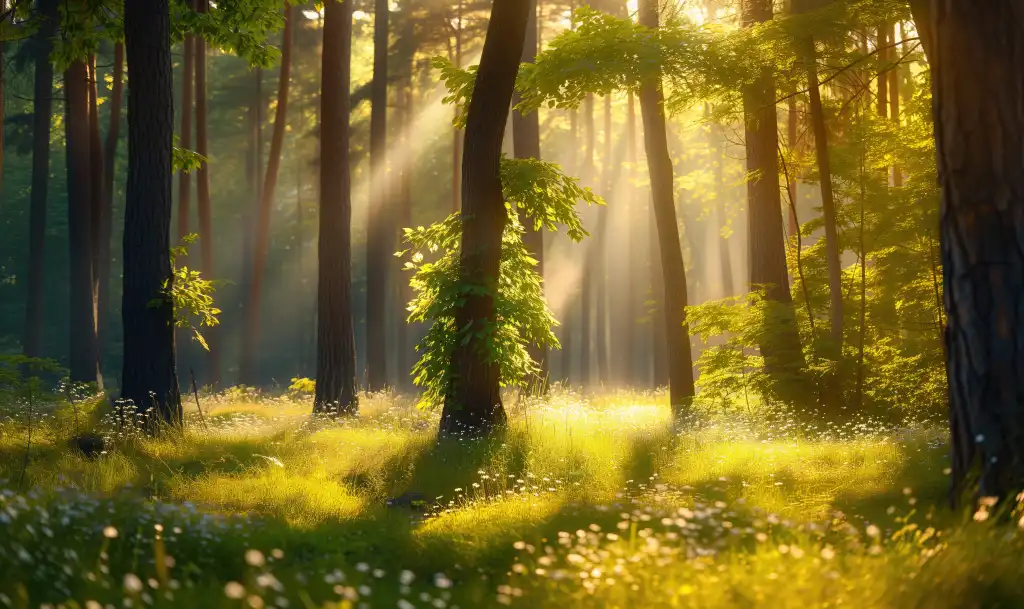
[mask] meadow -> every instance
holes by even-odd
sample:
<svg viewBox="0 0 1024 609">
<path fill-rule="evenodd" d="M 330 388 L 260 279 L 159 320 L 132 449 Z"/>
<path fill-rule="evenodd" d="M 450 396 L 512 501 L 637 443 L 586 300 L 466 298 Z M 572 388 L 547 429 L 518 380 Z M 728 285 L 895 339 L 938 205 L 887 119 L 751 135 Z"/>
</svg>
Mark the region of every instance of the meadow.
<svg viewBox="0 0 1024 609">
<path fill-rule="evenodd" d="M 362 395 L 358 419 L 314 419 L 309 398 L 298 393 L 271 396 L 240 388 L 191 402 L 184 428 L 149 438 L 98 398 L 7 401 L 0 417 L 0 606 L 96 609 L 100 607 L 468 608 L 475 607 L 1015 607 L 1024 605 L 1024 523 L 1019 512 L 990 513 L 987 506 L 956 513 L 947 507 L 947 431 L 935 425 L 862 421 L 820 431 L 747 409 L 700 412 L 674 429 L 664 393 L 611 392 L 585 395 L 558 387 L 545 399 L 509 395 L 510 426 L 496 439 L 437 443 L 437 414 L 416 409 L 414 399 L 392 394 Z M 86 429 L 106 436 L 102 452 L 86 455 L 71 441 Z"/>
</svg>

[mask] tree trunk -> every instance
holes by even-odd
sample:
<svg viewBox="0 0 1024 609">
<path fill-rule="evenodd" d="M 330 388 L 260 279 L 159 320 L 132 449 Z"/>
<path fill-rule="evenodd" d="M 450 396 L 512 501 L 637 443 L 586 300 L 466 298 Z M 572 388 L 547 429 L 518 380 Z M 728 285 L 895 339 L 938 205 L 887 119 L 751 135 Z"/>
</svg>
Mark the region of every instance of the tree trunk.
<svg viewBox="0 0 1024 609">
<path fill-rule="evenodd" d="M 185 35 L 183 43 L 183 58 L 181 84 L 180 126 L 178 144 L 185 149 L 192 149 L 192 121 L 194 109 L 193 96 L 193 89 L 195 74 L 195 60 L 196 38 L 193 34 Z M 186 235 L 190 234 L 191 172 L 181 171 L 178 176 L 177 236 L 179 244 Z M 194 1 L 189 3 L 194 6 Z"/>
<path fill-rule="evenodd" d="M 207 279 L 212 279 L 214 275 L 212 214 L 210 188 L 209 163 L 204 161 L 196 172 L 200 246 L 202 254 L 201 273 Z M 208 159 L 207 90 L 207 45 L 204 36 L 196 36 L 195 41 L 195 80 L 196 114 L 196 153 Z M 215 328 L 209 328 L 205 335 L 209 347 L 208 362 L 208 382 L 213 385 L 220 383 L 220 351 Z M 208 13 L 210 0 L 197 0 L 199 13 Z"/>
<path fill-rule="evenodd" d="M 71 63 L 64 74 L 66 147 L 70 276 L 69 305 L 70 318 L 69 345 L 69 373 L 71 382 L 100 382 L 96 337 L 96 294 L 93 279 L 93 207 L 92 202 L 88 70 L 86 61 L 78 60 Z"/>
<path fill-rule="evenodd" d="M 889 71 L 889 118 L 898 128 L 900 124 L 900 69 L 898 66 Z M 903 186 L 902 170 L 897 164 L 892 167 L 893 186 L 898 188 Z M 892 44 L 896 45 L 896 35 L 895 25 L 890 27 L 889 36 Z M 899 56 L 899 52 L 894 50 L 892 55 Z"/>
<path fill-rule="evenodd" d="M 636 383 L 639 376 L 637 369 L 636 354 L 637 324 L 642 308 L 642 291 L 641 273 L 643 254 L 640 246 L 643 241 L 637 225 L 643 224 L 639 220 L 646 217 L 639 200 L 638 190 L 633 186 L 638 158 L 637 149 L 637 134 L 635 100 L 631 91 L 628 96 L 627 107 L 627 160 L 629 168 L 628 186 L 629 216 L 635 221 L 630 223 L 628 291 L 627 295 L 626 320 L 624 339 L 624 358 L 627 368 L 624 372 L 625 377 L 629 383 Z"/>
<path fill-rule="evenodd" d="M 712 146 L 716 154 L 714 174 L 716 199 L 715 211 L 718 233 L 717 237 L 721 282 L 721 298 L 735 296 L 735 290 L 732 273 L 731 252 L 728 239 L 721 234 L 728 222 L 726 204 L 726 199 L 724 173 L 726 159 L 725 148 L 727 142 L 724 130 L 720 125 L 713 124 L 711 130 L 713 142 Z M 795 214 L 792 214 L 794 226 L 796 223 Z"/>
<path fill-rule="evenodd" d="M 400 90 L 399 149 L 404 151 L 415 140 L 412 131 L 414 120 L 413 80 L 414 78 L 416 43 L 414 36 L 415 21 L 405 17 L 399 47 L 402 75 Z M 397 358 L 399 386 L 403 390 L 410 387 L 410 376 L 414 358 L 414 342 L 411 338 L 411 330 L 407 320 L 408 314 L 407 307 L 413 296 L 407 272 L 397 272 L 397 295 L 395 307 L 399 321 L 396 334 L 398 354 Z M 412 178 L 414 167 L 412 163 L 400 163 L 401 170 L 396 201 L 396 235 L 400 234 L 400 229 L 412 226 Z M 406 1 L 403 12 L 413 5 L 411 0 Z"/>
<path fill-rule="evenodd" d="M 440 437 L 487 434 L 506 423 L 506 416 L 500 396 L 500 365 L 490 358 L 487 345 L 489 334 L 496 324 L 494 296 L 497 291 L 503 232 L 508 218 L 503 197 L 500 170 L 502 142 L 525 38 L 531 5 L 530 0 L 494 0 L 472 99 L 468 110 L 463 167 L 462 229 L 459 285 L 484 287 L 486 293 L 471 292 L 455 312 L 455 326 L 467 332 L 468 340 L 458 340 L 451 358 L 451 381 L 446 394 L 439 430 Z"/>
<path fill-rule="evenodd" d="M 796 99 L 796 92 L 794 91 L 792 96 L 787 101 L 787 144 L 791 154 L 795 156 L 796 152 L 798 135 L 798 124 L 799 118 Z M 795 210 L 798 197 L 798 188 L 796 171 L 787 177 L 789 190 L 794 200 L 794 204 L 788 215 L 788 229 L 787 234 L 791 239 L 799 229 L 797 221 Z"/>
<path fill-rule="evenodd" d="M 580 336 L 581 342 L 580 369 L 580 381 L 586 388 L 592 381 L 592 377 L 594 342 L 592 327 L 593 308 L 591 301 L 593 294 L 593 279 L 590 275 L 591 268 L 588 263 L 589 255 L 584 261 L 584 272 L 581 279 L 580 296 Z M 591 183 L 596 175 L 595 157 L 596 147 L 594 97 L 591 93 L 585 99 L 584 108 L 585 144 L 583 165 L 581 176 L 584 183 Z M 597 247 L 596 243 L 592 242 L 589 249 Z M 592 215 L 594 210 L 586 210 Z"/>
<path fill-rule="evenodd" d="M 667 343 L 670 398 L 673 414 L 677 417 L 686 413 L 695 393 L 688 328 L 686 320 L 687 292 L 685 268 L 679 237 L 674 198 L 673 168 L 668 146 L 661 78 L 660 74 L 643 80 L 639 93 L 644 128 L 646 149 L 665 290 L 664 315 L 666 330 L 661 340 Z M 648 28 L 658 28 L 658 3 L 654 0 L 642 0 L 639 7 L 640 23 Z"/>
<path fill-rule="evenodd" d="M 50 60 L 58 18 L 58 0 L 40 0 L 36 7 L 40 19 L 34 42 L 35 53 L 34 62 L 32 161 L 29 225 L 29 247 L 25 328 L 23 347 L 26 356 L 36 358 L 43 356 L 43 343 L 45 312 L 45 252 L 48 184 L 50 169 L 50 141 L 53 109 L 53 66 Z"/>
<path fill-rule="evenodd" d="M 280 166 L 287 120 L 292 49 L 292 23 L 293 9 L 287 5 L 284 10 L 284 28 L 282 34 L 282 50 L 274 127 L 263 186 L 261 194 L 254 247 L 254 256 L 248 298 L 245 309 L 246 328 L 242 335 L 241 374 L 242 382 L 249 385 L 257 385 L 256 370 L 257 354 L 260 350 L 260 318 L 263 282 L 269 255 L 271 215 Z"/>
<path fill-rule="evenodd" d="M 181 423 L 182 413 L 175 364 L 175 350 L 172 302 L 163 295 L 163 290 L 173 279 L 170 258 L 170 228 L 173 209 L 172 190 L 173 88 L 170 41 L 170 17 L 168 0 L 125 0 L 124 19 L 129 82 L 128 119 L 129 152 L 124 235 L 124 286 L 122 304 L 124 335 L 124 357 L 122 379 L 122 398 L 133 401 L 139 409 L 150 411 L 155 409 L 159 420 L 174 424 Z"/>
<path fill-rule="evenodd" d="M 771 74 L 766 71 L 753 83 L 742 88 L 745 119 L 745 141 L 748 173 L 754 177 L 747 182 L 748 212 L 749 262 L 750 283 L 752 287 L 765 287 L 767 299 L 781 304 L 788 313 L 779 328 L 759 346 L 768 372 L 777 379 L 797 373 L 803 361 L 789 286 L 779 182 L 777 117 L 775 103 L 775 88 Z M 743 27 L 749 27 L 772 19 L 772 3 L 767 0 L 744 0 Z"/>
<path fill-rule="evenodd" d="M 606 250 L 609 214 L 607 207 L 601 207 L 596 210 L 599 216 L 598 227 L 592 256 L 596 306 L 595 311 L 595 336 L 597 352 L 598 381 L 602 386 L 610 382 L 608 343 L 609 339 L 607 301 L 607 254 Z M 609 200 L 614 196 L 614 187 L 612 183 L 613 163 L 611 141 L 612 119 L 611 95 L 606 95 L 604 99 L 603 149 L 602 170 L 602 189 Z"/>
<path fill-rule="evenodd" d="M 108 213 L 105 208 L 106 200 L 103 189 L 105 175 L 104 166 L 103 145 L 99 121 L 97 88 L 98 84 L 95 57 L 90 55 L 88 62 L 89 141 L 90 157 L 91 238 L 92 253 L 91 260 L 96 326 L 96 343 L 98 375 L 102 383 L 102 358 L 104 346 L 100 339 L 105 336 L 101 329 L 105 331 L 106 299 L 101 297 L 101 289 L 103 284 L 101 280 L 102 268 L 109 267 L 109 243 L 104 244 L 104 227 Z"/>
<path fill-rule="evenodd" d="M 317 370 L 314 412 L 337 414 L 355 414 L 358 407 L 355 383 L 355 352 L 351 297 L 351 208 L 349 150 L 350 79 L 353 0 L 326 2 L 324 12 L 322 67 L 322 102 L 319 239 L 318 248 L 319 274 L 318 297 Z"/>
<path fill-rule="evenodd" d="M 1024 105 L 1024 46 L 1023 1 L 1015 0 L 986 6 L 984 11 L 968 3 L 933 2 L 932 89 L 941 194 L 940 231 L 945 305 L 947 313 L 946 345 L 950 391 L 953 502 L 958 500 L 976 473 L 980 495 L 1012 499 L 1024 485 L 1024 354 L 1020 347 L 1024 339 L 1021 299 L 1024 292 L 1024 247 L 1021 241 L 1021 224 L 1024 211 L 1024 120 L 1019 109 Z"/>
<path fill-rule="evenodd" d="M 831 337 L 836 346 L 841 347 L 843 339 L 843 300 L 842 275 L 835 203 L 833 192 L 828 137 L 821 99 L 817 68 L 816 50 L 813 39 L 806 39 L 804 57 L 808 87 L 810 116 L 812 123 L 814 134 L 822 204 L 830 299 L 830 323 Z"/>
<path fill-rule="evenodd" d="M 464 135 L 460 129 L 456 128 L 453 130 L 452 151 L 452 174 L 451 195 L 452 213 L 458 213 L 460 209 L 462 177 L 461 175 L 463 151 L 463 139 Z M 463 7 L 463 0 L 459 0 L 458 5 L 455 28 L 455 57 L 454 62 L 457 69 L 462 67 Z"/>
<path fill-rule="evenodd" d="M 887 118 L 888 98 L 888 74 L 886 70 L 890 61 L 890 41 L 888 37 L 890 25 L 886 20 L 879 24 L 877 31 L 876 45 L 878 60 L 880 66 L 877 81 L 877 112 L 880 117 Z"/>
<path fill-rule="evenodd" d="M 514 154 L 516 158 L 541 159 L 539 117 L 538 112 L 532 112 L 525 116 L 516 110 L 513 114 L 513 132 Z M 527 0 L 531 5 L 521 59 L 522 63 L 534 63 L 538 50 L 538 39 L 537 0 Z M 526 220 L 524 224 L 525 230 L 523 240 L 527 249 L 537 261 L 536 271 L 543 279 L 544 273 L 544 246 L 543 229 L 535 230 L 533 220 Z M 529 345 L 529 354 L 541 369 L 535 384 L 540 391 L 546 392 L 548 387 L 549 369 L 547 347 L 542 345 Z"/>
<path fill-rule="evenodd" d="M 101 219 L 99 255 L 100 262 L 98 269 L 99 276 L 98 315 L 98 339 L 101 350 L 107 347 L 109 339 L 111 288 L 111 267 L 112 263 L 111 244 L 113 233 L 113 216 L 114 182 L 118 143 L 120 138 L 121 116 L 123 101 L 123 90 L 124 50 L 123 43 L 117 42 L 114 47 L 114 62 L 112 70 L 112 89 L 109 101 L 110 106 L 108 128 L 103 147 L 103 194 L 104 200 Z"/>
<path fill-rule="evenodd" d="M 388 277 L 394 248 L 391 212 L 388 189 L 387 144 L 387 119 L 389 28 L 389 0 L 374 0 L 374 52 L 371 100 L 370 149 L 370 180 L 371 198 L 369 206 L 366 252 L 367 260 L 366 292 L 367 304 L 367 381 L 369 391 L 382 391 L 387 385 L 387 345 L 386 320 L 388 315 L 387 300 Z"/>
</svg>

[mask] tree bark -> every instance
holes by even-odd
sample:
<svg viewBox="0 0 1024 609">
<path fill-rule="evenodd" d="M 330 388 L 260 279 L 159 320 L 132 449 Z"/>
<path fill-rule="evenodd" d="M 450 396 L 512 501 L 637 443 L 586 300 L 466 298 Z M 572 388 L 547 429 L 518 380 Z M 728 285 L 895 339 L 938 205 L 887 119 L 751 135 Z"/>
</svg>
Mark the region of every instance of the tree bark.
<svg viewBox="0 0 1024 609">
<path fill-rule="evenodd" d="M 270 248 L 270 227 L 273 204 L 280 168 L 287 118 L 289 99 L 289 87 L 292 65 L 293 9 L 287 5 L 284 10 L 284 26 L 282 34 L 281 59 L 274 127 L 261 196 L 257 223 L 252 271 L 247 302 L 245 309 L 246 328 L 242 335 L 241 374 L 242 382 L 249 385 L 257 385 L 256 362 L 260 350 L 260 320 L 263 284 Z"/>
<path fill-rule="evenodd" d="M 580 296 L 580 345 L 581 349 L 580 360 L 580 381 L 586 388 L 592 381 L 594 341 L 592 327 L 593 306 L 591 301 L 593 294 L 593 279 L 588 272 L 592 269 L 588 263 L 589 255 L 584 261 L 584 272 L 581 279 Z M 591 93 L 585 99 L 584 108 L 585 144 L 583 165 L 581 176 L 584 183 L 590 183 L 596 174 L 595 156 L 596 150 L 595 116 L 594 107 L 594 97 Z M 596 248 L 596 244 L 592 242 L 589 248 Z"/>
<path fill-rule="evenodd" d="M 123 102 L 123 90 L 124 50 L 123 43 L 117 42 L 114 47 L 114 63 L 112 69 L 112 87 L 107 135 L 103 145 L 103 194 L 104 200 L 101 219 L 99 255 L 98 338 L 101 350 L 106 348 L 109 340 L 111 288 L 111 267 L 112 263 L 111 244 L 113 233 L 113 216 L 114 182 L 117 150 L 120 137 L 121 117 Z"/>
<path fill-rule="evenodd" d="M 608 328 L 607 293 L 607 254 L 606 250 L 609 214 L 607 207 L 601 207 L 596 210 L 599 217 L 597 231 L 592 258 L 592 273 L 595 284 L 595 334 L 598 376 L 598 381 L 602 386 L 610 382 L 609 355 L 608 345 L 610 337 Z M 610 199 L 614 196 L 611 141 L 612 119 L 611 95 L 604 97 L 603 131 L 602 186 L 605 196 Z"/>
<path fill-rule="evenodd" d="M 898 66 L 889 71 L 889 117 L 898 129 L 900 122 L 900 69 Z M 897 165 L 893 165 L 892 172 L 893 186 L 898 188 L 903 186 L 902 169 Z M 889 38 L 894 46 L 896 43 L 895 24 L 890 27 Z M 897 51 L 892 52 L 898 57 L 901 54 Z"/>
<path fill-rule="evenodd" d="M 460 285 L 484 287 L 484 293 L 470 293 L 455 312 L 455 326 L 468 332 L 468 340 L 458 341 L 451 358 L 451 382 L 446 394 L 439 430 L 440 437 L 487 434 L 504 425 L 507 417 L 500 396 L 500 365 L 489 356 L 487 342 L 496 324 L 494 297 L 497 291 L 503 232 L 508 219 L 504 201 L 500 173 L 500 161 L 503 137 L 525 39 L 531 4 L 529 0 L 494 0 L 472 99 L 468 110 L 463 167 L 462 229 L 460 264 Z"/>
<path fill-rule="evenodd" d="M 197 190 L 197 208 L 199 219 L 200 248 L 202 255 L 201 273 L 207 279 L 213 278 L 214 264 L 213 246 L 212 207 L 210 189 L 209 163 L 204 161 L 196 172 Z M 207 44 L 204 36 L 196 36 L 195 41 L 195 85 L 196 119 L 196 152 L 205 158 L 209 156 L 208 137 L 207 84 Z M 208 383 L 215 385 L 220 382 L 220 351 L 215 328 L 210 328 L 204 335 L 209 346 L 208 361 Z M 210 0 L 197 0 L 197 7 L 200 13 L 209 13 Z"/>
<path fill-rule="evenodd" d="M 104 227 L 108 213 L 105 208 L 106 198 L 103 190 L 105 174 L 103 149 L 98 108 L 98 79 L 94 55 L 88 58 L 89 145 L 90 155 L 91 239 L 92 252 L 91 261 L 96 325 L 97 363 L 99 378 L 102 382 L 102 358 L 104 347 L 101 339 L 105 338 L 107 302 L 102 293 L 103 282 L 101 278 L 103 267 L 109 268 L 110 243 L 104 244 Z"/>
<path fill-rule="evenodd" d="M 668 146 L 663 94 L 660 74 L 645 79 L 641 85 L 639 96 L 644 127 L 646 149 L 665 290 L 664 315 L 666 330 L 661 340 L 667 343 L 670 398 L 673 414 L 677 417 L 686 413 L 695 393 L 688 328 L 686 319 L 687 291 L 685 267 L 679 237 L 674 198 L 673 168 Z M 641 0 L 639 7 L 640 24 L 650 28 L 658 28 L 658 3 L 654 0 Z"/>
<path fill-rule="evenodd" d="M 175 364 L 173 305 L 163 292 L 173 279 L 170 258 L 170 228 L 173 209 L 172 190 L 173 88 L 170 41 L 170 17 L 168 0 L 125 0 L 124 19 L 129 82 L 128 123 L 129 152 L 124 235 L 124 286 L 122 304 L 124 332 L 124 357 L 122 379 L 122 396 L 144 411 L 156 410 L 158 420 L 174 424 L 181 423 L 182 413 Z"/>
<path fill-rule="evenodd" d="M 371 198 L 369 206 L 366 250 L 367 262 L 367 346 L 367 381 L 369 391 L 380 391 L 386 388 L 387 380 L 387 348 L 386 331 L 388 278 L 393 249 L 393 232 L 388 188 L 387 147 L 387 119 L 389 28 L 389 0 L 374 0 L 374 49 L 370 135 L 370 180 Z"/>
<path fill-rule="evenodd" d="M 416 42 L 414 37 L 415 20 L 406 17 L 403 24 L 399 47 L 402 75 L 400 87 L 399 149 L 404 150 L 415 140 L 412 131 L 414 112 L 413 83 L 415 67 Z M 398 354 L 397 358 L 399 387 L 406 390 L 410 387 L 411 371 L 414 359 L 414 342 L 411 338 L 410 324 L 406 321 L 408 316 L 407 305 L 413 299 L 407 272 L 397 272 L 397 297 L 395 305 L 399 322 L 396 334 Z M 399 186 L 396 201 L 396 236 L 400 234 L 401 228 L 412 226 L 412 177 L 414 169 L 413 163 L 400 163 Z M 410 0 L 406 0 L 403 11 L 409 10 L 412 4 Z"/>
<path fill-rule="evenodd" d="M 631 91 L 628 96 L 627 107 L 627 158 L 629 169 L 628 185 L 629 215 L 634 221 L 630 223 L 629 261 L 628 266 L 629 272 L 625 331 L 624 340 L 624 357 L 627 368 L 624 373 L 628 383 L 636 383 L 639 377 L 636 359 L 637 324 L 642 308 L 643 284 L 641 280 L 641 273 L 643 254 L 640 246 L 643 240 L 637 225 L 643 224 L 639 220 L 646 217 L 641 205 L 638 190 L 633 185 L 638 160 L 635 97 Z"/>
<path fill-rule="evenodd" d="M 513 126 L 514 154 L 516 158 L 541 158 L 539 118 L 538 112 L 532 112 L 526 116 L 515 110 L 512 117 Z M 530 10 L 521 58 L 521 63 L 534 63 L 538 50 L 538 39 L 537 0 L 530 0 Z M 539 275 L 544 278 L 544 246 L 543 229 L 535 230 L 533 220 L 525 220 L 524 224 L 525 230 L 523 238 L 526 248 L 537 261 L 536 269 Z M 529 354 L 539 366 L 540 371 L 535 383 L 540 392 L 546 392 L 548 388 L 549 367 L 547 347 L 542 345 L 529 345 Z M 518 102 L 518 92 L 515 97 Z"/>
<path fill-rule="evenodd" d="M 452 213 L 458 213 L 460 209 L 461 198 L 463 143 L 464 133 L 456 127 L 453 131 L 452 150 L 452 174 L 451 195 Z M 457 68 L 462 68 L 462 60 L 463 12 L 463 6 L 464 0 L 458 0 L 458 4 L 455 29 L 455 54 L 454 63 Z"/>
<path fill-rule="evenodd" d="M 349 152 L 349 131 L 352 18 L 352 0 L 340 2 L 329 1 L 325 5 L 322 62 L 322 106 L 319 240 L 318 247 L 319 274 L 318 293 L 317 371 L 314 412 L 337 414 L 355 414 L 358 407 L 355 383 L 355 352 L 351 297 L 351 206 Z"/>
<path fill-rule="evenodd" d="M 45 252 L 48 186 L 50 167 L 50 142 L 53 108 L 53 66 L 50 60 L 58 19 L 58 0 L 40 0 L 37 4 L 39 23 L 34 42 L 33 132 L 29 228 L 29 249 L 25 327 L 23 347 L 26 356 L 36 358 L 43 356 L 43 343 L 45 312 Z"/>
<path fill-rule="evenodd" d="M 183 58 L 181 82 L 181 92 L 179 144 L 184 149 L 192 149 L 192 123 L 194 108 L 194 101 L 193 88 L 195 80 L 195 60 L 196 38 L 193 34 L 187 34 L 183 42 Z M 190 232 L 191 183 L 192 173 L 187 171 L 180 171 L 178 177 L 177 236 L 179 244 Z M 194 9 L 194 0 L 189 5 Z"/>
<path fill-rule="evenodd" d="M 69 336 L 69 377 L 72 382 L 101 382 L 96 341 L 96 295 L 93 270 L 93 200 L 90 143 L 89 90 L 88 64 L 80 59 L 71 63 L 64 74 L 66 149 L 70 283 L 69 298 L 70 327 Z"/>
<path fill-rule="evenodd" d="M 952 442 L 952 498 L 955 504 L 976 474 L 979 494 L 1011 500 L 1024 485 L 1024 324 L 1021 304 L 1024 293 L 1024 151 L 1020 144 L 1024 134 L 1024 74 L 1019 67 L 1024 63 L 1023 1 L 1014 0 L 986 6 L 983 11 L 968 3 L 934 2 L 932 65 L 933 110 L 941 191 L 940 232 L 945 305 L 948 321 L 946 336 Z"/>
</svg>

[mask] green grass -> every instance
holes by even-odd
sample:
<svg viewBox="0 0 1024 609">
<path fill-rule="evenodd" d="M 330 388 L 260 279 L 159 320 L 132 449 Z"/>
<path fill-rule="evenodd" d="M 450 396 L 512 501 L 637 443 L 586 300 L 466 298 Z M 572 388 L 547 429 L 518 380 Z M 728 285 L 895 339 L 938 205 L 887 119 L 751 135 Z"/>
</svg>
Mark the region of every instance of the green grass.
<svg viewBox="0 0 1024 609">
<path fill-rule="evenodd" d="M 8 404 L 0 421 L 0 563 L 0 607 L 180 606 L 189 607 L 577 607 L 1012 607 L 1023 605 L 1024 537 L 1014 519 L 992 517 L 978 523 L 947 510 L 944 430 L 921 427 L 893 429 L 863 424 L 814 435 L 740 414 L 705 413 L 700 423 L 673 434 L 664 394 L 618 393 L 587 397 L 559 390 L 544 402 L 511 403 L 511 425 L 499 438 L 443 444 L 435 443 L 436 415 L 415 410 L 411 399 L 365 395 L 359 419 L 336 422 L 313 420 L 303 399 L 260 398 L 238 391 L 204 398 L 205 426 L 193 408 L 186 431 L 151 439 L 132 433 L 113 434 L 108 451 L 93 461 L 68 448 L 68 438 L 85 427 L 113 431 L 113 418 L 94 404 L 36 406 L 30 459 L 25 467 L 26 418 L 23 405 Z M 423 496 L 427 513 L 386 503 L 409 492 Z"/>
</svg>

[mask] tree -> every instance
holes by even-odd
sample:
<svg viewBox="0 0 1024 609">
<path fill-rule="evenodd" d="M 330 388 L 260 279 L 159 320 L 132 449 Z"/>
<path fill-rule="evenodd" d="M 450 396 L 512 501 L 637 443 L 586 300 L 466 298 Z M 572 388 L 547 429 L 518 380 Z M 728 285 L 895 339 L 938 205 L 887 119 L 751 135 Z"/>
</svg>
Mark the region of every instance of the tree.
<svg viewBox="0 0 1024 609">
<path fill-rule="evenodd" d="M 185 149 L 192 149 L 192 126 L 194 107 L 195 61 L 196 39 L 195 34 L 187 33 L 183 41 L 183 54 L 181 84 L 180 126 L 178 144 Z M 180 171 L 178 177 L 177 235 L 179 243 L 190 233 L 191 181 L 192 173 L 188 171 Z M 195 9 L 195 0 L 189 0 L 188 4 L 191 9 Z"/>
<path fill-rule="evenodd" d="M 517 159 L 530 158 L 541 159 L 539 117 L 537 112 L 526 113 L 516 110 L 513 114 L 513 128 L 514 154 Z M 521 58 L 522 63 L 534 63 L 538 49 L 537 14 L 537 0 L 531 0 L 531 5 Z M 524 242 L 528 250 L 537 261 L 537 271 L 543 278 L 544 268 L 544 245 L 543 232 L 532 223 L 527 222 L 525 227 Z M 540 366 L 538 387 L 544 392 L 548 388 L 547 379 L 549 375 L 548 353 L 545 345 L 530 345 L 530 355 Z"/>
<path fill-rule="evenodd" d="M 259 348 L 260 320 L 263 282 L 270 248 L 270 226 L 273 203 L 280 167 L 287 117 L 292 60 L 293 9 L 287 5 L 284 10 L 284 26 L 282 34 L 282 50 L 274 127 L 263 186 L 260 193 L 251 280 L 245 309 L 246 321 L 241 358 L 241 377 L 243 383 L 256 384 L 255 363 Z"/>
<path fill-rule="evenodd" d="M 173 88 L 170 39 L 170 14 L 168 0 L 125 0 L 124 19 L 129 82 L 128 105 L 128 172 L 123 243 L 124 281 L 122 304 L 124 335 L 124 356 L 122 378 L 122 398 L 132 401 L 139 409 L 157 413 L 149 421 L 180 422 L 182 415 L 175 362 L 174 309 L 167 292 L 173 280 L 170 258 L 170 227 L 173 208 L 172 193 Z"/>
<path fill-rule="evenodd" d="M 195 36 L 195 96 L 196 118 L 196 151 L 203 159 L 196 173 L 200 244 L 202 256 L 201 271 L 206 278 L 213 277 L 213 241 L 212 208 L 208 156 L 207 63 L 207 42 L 203 35 Z M 208 336 L 209 348 L 209 381 L 214 384 L 220 382 L 220 372 L 219 349 L 217 341 Z M 196 0 L 199 13 L 208 13 L 210 8 L 210 0 Z"/>
<path fill-rule="evenodd" d="M 492 358 L 487 346 L 495 326 L 495 302 L 504 228 L 508 218 L 503 195 L 500 166 L 502 141 L 525 39 L 531 5 L 529 0 L 494 0 L 481 58 L 467 115 L 462 166 L 462 231 L 460 257 L 459 283 L 467 296 L 455 312 L 456 325 L 461 335 L 451 359 L 452 379 L 444 401 L 439 432 L 440 437 L 487 434 L 504 424 L 507 418 L 500 396 L 499 363 Z"/>
<path fill-rule="evenodd" d="M 103 143 L 100 126 L 97 89 L 98 81 L 95 56 L 91 54 L 88 61 L 89 142 L 90 166 L 91 230 L 92 255 L 91 259 L 96 326 L 97 361 L 101 362 L 104 347 L 102 340 L 105 336 L 106 324 L 104 319 L 108 313 L 106 295 L 101 291 L 104 286 L 103 268 L 109 269 L 110 245 L 104 242 L 105 237 L 109 238 L 109 233 L 104 230 L 109 212 L 106 208 L 107 199 L 103 190 L 105 177 Z"/>
<path fill-rule="evenodd" d="M 358 406 L 355 385 L 355 351 L 351 302 L 351 206 L 349 157 L 350 61 L 352 26 L 352 0 L 340 2 L 329 0 L 325 3 L 323 31 L 320 160 L 320 208 L 318 257 L 319 265 L 316 393 L 314 403 L 314 412 L 342 414 L 354 414 Z"/>
<path fill-rule="evenodd" d="M 685 314 L 687 303 L 686 274 L 678 232 L 674 198 L 673 169 L 668 147 L 664 102 L 660 71 L 644 77 L 640 88 L 639 98 L 644 129 L 644 140 L 651 185 L 653 206 L 657 231 L 664 289 L 663 312 L 665 323 L 665 334 L 660 340 L 666 344 L 671 406 L 676 417 L 684 413 L 695 395 L 689 335 Z M 642 0 L 639 6 L 639 24 L 653 29 L 659 26 L 658 4 L 655 0 Z"/>
<path fill-rule="evenodd" d="M 90 141 L 89 95 L 89 75 L 86 61 L 76 58 L 64 72 L 67 183 L 70 280 L 69 301 L 70 324 L 69 341 L 69 375 L 72 382 L 101 382 L 98 364 L 95 289 L 93 277 L 93 202 Z"/>
<path fill-rule="evenodd" d="M 112 88 L 109 103 L 110 108 L 108 128 L 103 148 L 103 195 L 104 199 L 100 230 L 100 248 L 98 310 L 98 339 L 101 349 L 108 345 L 110 318 L 111 250 L 115 165 L 121 125 L 121 114 L 123 102 L 123 89 L 124 49 L 122 41 L 117 41 L 114 46 L 114 63 L 112 67 Z"/>
<path fill-rule="evenodd" d="M 1015 0 L 985 6 L 985 11 L 964 3 L 932 2 L 930 25 L 933 109 L 941 193 L 940 234 L 945 305 L 948 318 L 946 337 L 951 429 L 953 501 L 957 500 L 977 473 L 980 495 L 1011 499 L 1024 485 L 1024 355 L 1018 346 L 1024 341 L 1024 324 L 1019 317 L 1024 293 L 1024 249 L 1019 230 L 1024 203 L 1024 155 L 1021 151 L 1024 125 L 1019 109 L 1024 105 L 1024 50 L 1018 42 L 1024 38 L 1023 1 Z"/>
<path fill-rule="evenodd" d="M 369 209 L 366 251 L 367 259 L 367 381 L 369 391 L 379 391 L 385 388 L 387 380 L 387 346 L 385 324 L 388 311 L 386 305 L 388 274 L 393 252 L 393 235 L 388 188 L 387 161 L 387 118 L 389 23 L 389 0 L 374 0 L 374 49 L 370 135 L 370 167 L 371 197 Z"/>
<path fill-rule="evenodd" d="M 40 0 L 37 4 L 37 17 L 39 24 L 34 41 L 34 74 L 32 134 L 32 164 L 29 229 L 29 264 L 27 276 L 27 298 L 23 348 L 26 356 L 36 358 L 42 356 L 42 349 L 45 314 L 45 251 L 48 183 L 50 168 L 50 142 L 53 108 L 53 66 L 50 59 L 58 20 L 58 0 Z"/>
</svg>

